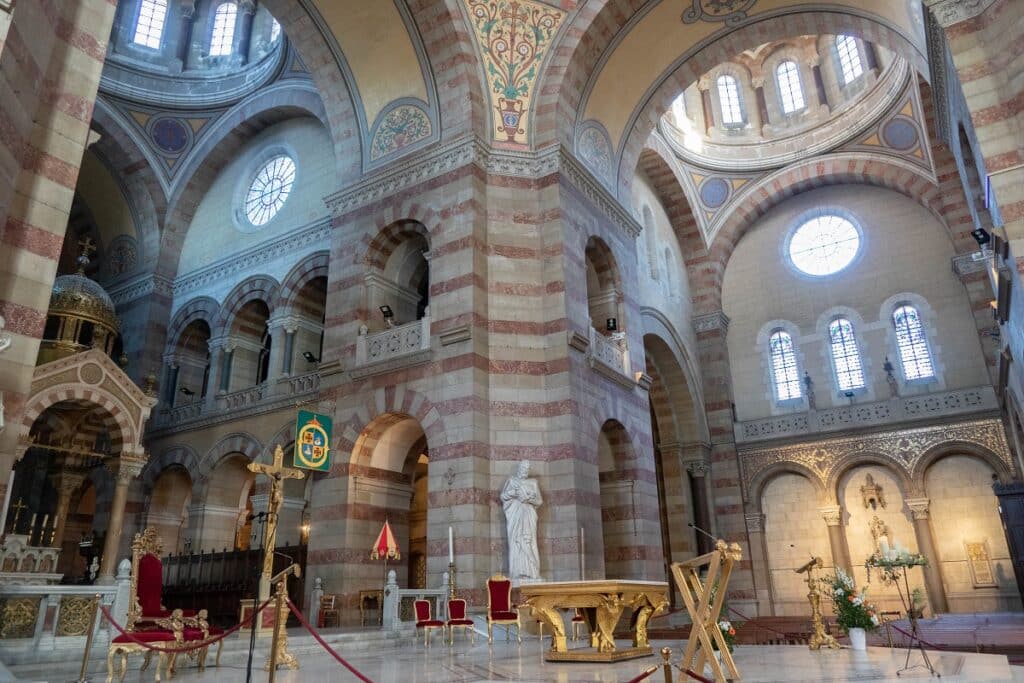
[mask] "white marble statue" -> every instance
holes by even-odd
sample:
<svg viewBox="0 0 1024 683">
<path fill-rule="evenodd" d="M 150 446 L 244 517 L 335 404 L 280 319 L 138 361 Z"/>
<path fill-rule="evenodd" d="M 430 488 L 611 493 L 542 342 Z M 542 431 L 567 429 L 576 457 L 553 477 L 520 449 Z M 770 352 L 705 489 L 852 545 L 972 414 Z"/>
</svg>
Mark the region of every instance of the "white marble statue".
<svg viewBox="0 0 1024 683">
<path fill-rule="evenodd" d="M 513 581 L 523 579 L 540 580 L 540 566 L 537 539 L 537 508 L 543 503 L 537 481 L 528 477 L 529 471 L 529 462 L 524 460 L 519 464 L 515 474 L 507 480 L 501 492 L 501 499 L 506 519 L 508 540 L 509 576 Z"/>
</svg>

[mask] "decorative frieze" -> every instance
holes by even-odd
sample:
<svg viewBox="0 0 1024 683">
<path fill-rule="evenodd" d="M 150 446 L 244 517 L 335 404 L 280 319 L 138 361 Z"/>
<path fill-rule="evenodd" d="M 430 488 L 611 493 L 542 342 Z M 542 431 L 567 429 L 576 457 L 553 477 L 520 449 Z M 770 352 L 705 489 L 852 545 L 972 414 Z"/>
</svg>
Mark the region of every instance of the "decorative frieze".
<svg viewBox="0 0 1024 683">
<path fill-rule="evenodd" d="M 172 281 L 165 277 L 155 274 L 150 274 L 131 279 L 125 282 L 114 285 L 109 288 L 108 292 L 115 306 L 119 306 L 153 294 L 169 297 L 173 295 L 174 287 Z"/>
<path fill-rule="evenodd" d="M 996 0 L 924 0 L 924 4 L 931 8 L 939 23 L 945 28 L 978 16 L 984 13 L 990 6 L 994 4 Z"/>
<path fill-rule="evenodd" d="M 887 460 L 909 480 L 920 474 L 916 470 L 922 458 L 930 451 L 945 444 L 957 443 L 960 448 L 976 447 L 995 455 L 1005 466 L 1005 472 L 1011 472 L 1014 468 L 1000 419 L 993 417 L 959 422 L 946 422 L 925 427 L 899 429 L 778 446 L 742 447 L 738 448 L 745 499 L 752 494 L 751 487 L 765 472 L 790 464 L 798 466 L 800 470 L 816 478 L 821 490 L 828 491 L 834 489 L 834 479 L 852 463 L 868 455 Z"/>
<path fill-rule="evenodd" d="M 720 311 L 716 311 L 711 313 L 702 315 L 694 316 L 692 320 L 695 332 L 699 334 L 704 332 L 719 331 L 724 335 L 727 334 L 730 320 L 724 312 Z"/>
<path fill-rule="evenodd" d="M 991 251 L 978 251 L 957 255 L 951 259 L 953 272 L 962 280 L 971 275 L 978 273 L 986 272 L 993 262 L 994 256 Z"/>
</svg>

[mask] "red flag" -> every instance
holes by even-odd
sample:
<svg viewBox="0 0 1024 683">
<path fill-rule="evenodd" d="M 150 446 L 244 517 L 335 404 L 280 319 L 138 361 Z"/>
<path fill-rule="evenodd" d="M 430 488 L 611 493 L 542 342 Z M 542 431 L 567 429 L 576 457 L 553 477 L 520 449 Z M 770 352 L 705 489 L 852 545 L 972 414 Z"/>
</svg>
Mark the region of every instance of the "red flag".
<svg viewBox="0 0 1024 683">
<path fill-rule="evenodd" d="M 401 559 L 400 550 L 396 540 L 388 522 L 386 520 L 375 542 L 370 555 L 370 560 L 385 559 Z"/>
</svg>

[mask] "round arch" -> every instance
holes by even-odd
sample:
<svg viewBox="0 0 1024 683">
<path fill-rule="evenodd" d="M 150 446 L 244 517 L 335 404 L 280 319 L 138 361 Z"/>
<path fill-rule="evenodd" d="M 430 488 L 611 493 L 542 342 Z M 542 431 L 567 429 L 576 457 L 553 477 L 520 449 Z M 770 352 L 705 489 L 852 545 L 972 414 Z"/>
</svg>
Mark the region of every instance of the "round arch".
<svg viewBox="0 0 1024 683">
<path fill-rule="evenodd" d="M 281 287 L 274 278 L 268 275 L 257 275 L 249 278 L 238 284 L 225 298 L 224 302 L 220 309 L 216 322 L 212 329 L 213 336 L 218 337 L 227 334 L 236 315 L 243 305 L 255 300 L 261 300 L 266 304 L 272 316 L 275 310 L 272 306 L 278 299 L 278 293 Z"/>
<path fill-rule="evenodd" d="M 195 470 L 193 500 L 205 500 L 206 489 L 211 474 L 221 460 L 230 454 L 235 453 L 243 455 L 251 462 L 257 461 L 264 449 L 260 441 L 251 434 L 244 432 L 237 432 L 225 436 L 203 455 Z"/>
<path fill-rule="evenodd" d="M 784 461 L 772 465 L 757 473 L 751 480 L 747 486 L 747 508 L 751 513 L 763 513 L 763 496 L 766 486 L 774 479 L 783 474 L 794 474 L 804 477 L 813 485 L 818 497 L 818 502 L 822 505 L 836 503 L 817 473 L 800 463 Z"/>
<path fill-rule="evenodd" d="M 1012 480 L 1015 475 L 1012 465 L 990 449 L 984 447 L 974 443 L 959 441 L 952 441 L 939 444 L 925 451 L 915 463 L 910 475 L 911 480 L 920 487 L 920 491 L 924 491 L 925 476 L 929 468 L 937 462 L 947 457 L 959 455 L 971 456 L 986 463 L 996 474 L 1002 483 L 1006 483 Z"/>
<path fill-rule="evenodd" d="M 867 452 L 852 454 L 837 462 L 833 463 L 832 468 L 827 477 L 825 488 L 827 495 L 834 497 L 829 500 L 829 504 L 839 504 L 841 494 L 839 487 L 844 477 L 856 468 L 871 465 L 884 469 L 888 473 L 899 483 L 904 498 L 913 497 L 917 490 L 908 472 L 901 467 L 889 457 L 883 454 Z"/>
</svg>

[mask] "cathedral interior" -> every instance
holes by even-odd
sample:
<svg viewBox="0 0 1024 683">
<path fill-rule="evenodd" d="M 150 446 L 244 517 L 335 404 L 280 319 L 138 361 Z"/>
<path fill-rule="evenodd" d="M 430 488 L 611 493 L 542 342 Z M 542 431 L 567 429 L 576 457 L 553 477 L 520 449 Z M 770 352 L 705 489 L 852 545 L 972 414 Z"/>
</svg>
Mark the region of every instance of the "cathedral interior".
<svg viewBox="0 0 1024 683">
<path fill-rule="evenodd" d="M 1024 352 L 1024 2 L 1006 0 L 0 0 L 0 521 L 0 592 L 17 585 L 111 586 L 136 534 L 152 526 L 164 542 L 164 595 L 209 606 L 212 621 L 235 624 L 270 516 L 277 522 L 276 550 L 303 567 L 288 589 L 309 610 L 324 590 L 338 598 L 342 625 L 358 625 L 365 593 L 383 588 L 382 563 L 369 554 L 385 521 L 402 553 L 387 563 L 402 590 L 439 586 L 452 563 L 471 612 L 488 605 L 487 577 L 511 571 L 502 486 L 525 460 L 541 494 L 535 527 L 541 581 L 620 579 L 672 582 L 671 565 L 709 552 L 720 537 L 743 549 L 729 585 L 729 605 L 751 616 L 796 617 L 808 612 L 804 577 L 793 572 L 811 557 L 870 582 L 864 559 L 882 547 L 904 547 L 930 560 L 909 578 L 934 615 L 1024 611 Z M 270 483 L 247 465 L 295 460 L 298 411 L 330 418 L 330 467 L 284 483 L 275 513 Z M 39 636 L 35 611 L 26 623 L 0 628 L 0 643 Z M 878 609 L 900 609 L 896 587 L 871 584 Z M 219 581 L 196 580 L 212 566 Z"/>
</svg>

